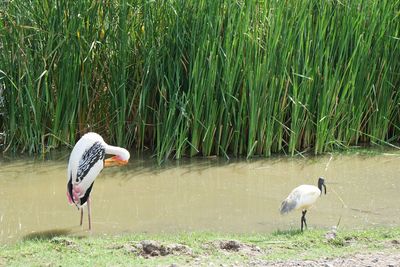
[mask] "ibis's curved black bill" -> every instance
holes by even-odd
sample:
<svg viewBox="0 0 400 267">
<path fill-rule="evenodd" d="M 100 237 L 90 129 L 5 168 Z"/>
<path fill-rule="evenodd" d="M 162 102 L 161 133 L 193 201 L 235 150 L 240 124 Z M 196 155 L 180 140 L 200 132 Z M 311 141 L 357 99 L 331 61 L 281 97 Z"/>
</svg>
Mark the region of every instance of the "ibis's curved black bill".
<svg viewBox="0 0 400 267">
<path fill-rule="evenodd" d="M 322 187 L 324 188 L 324 192 L 326 195 L 326 190 L 325 179 L 321 177 L 320 177 L 318 181 L 318 187 L 320 190 L 322 195 L 323 190 L 322 192 Z"/>
</svg>

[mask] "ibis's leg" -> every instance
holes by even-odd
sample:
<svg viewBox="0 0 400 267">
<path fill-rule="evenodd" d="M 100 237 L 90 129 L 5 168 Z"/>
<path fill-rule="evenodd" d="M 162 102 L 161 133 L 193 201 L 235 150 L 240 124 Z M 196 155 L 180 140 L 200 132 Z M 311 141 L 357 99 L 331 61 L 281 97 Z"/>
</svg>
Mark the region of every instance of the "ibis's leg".
<svg viewBox="0 0 400 267">
<path fill-rule="evenodd" d="M 301 218 L 301 230 L 303 233 L 303 215 Z"/>
<path fill-rule="evenodd" d="M 307 210 L 305 210 L 304 213 L 304 220 L 305 228 L 308 228 L 306 221 L 306 217 L 305 217 Z"/>
<path fill-rule="evenodd" d="M 302 212 L 301 223 L 301 231 L 303 231 L 303 222 L 306 228 L 307 228 L 306 218 L 305 217 L 307 210 L 303 210 Z"/>
<path fill-rule="evenodd" d="M 80 221 L 80 226 L 82 226 L 83 220 L 83 207 L 80 207 L 81 212 Z"/>
<path fill-rule="evenodd" d="M 88 218 L 89 226 L 89 230 L 91 230 L 91 212 L 90 203 L 90 199 L 89 197 L 87 201 L 88 213 Z"/>
</svg>

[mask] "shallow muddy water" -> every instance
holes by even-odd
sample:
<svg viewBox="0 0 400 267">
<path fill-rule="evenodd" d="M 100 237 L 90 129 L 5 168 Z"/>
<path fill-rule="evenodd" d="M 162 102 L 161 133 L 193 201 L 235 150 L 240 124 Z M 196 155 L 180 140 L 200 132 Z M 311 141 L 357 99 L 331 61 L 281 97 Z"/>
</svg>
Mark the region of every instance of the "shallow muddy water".
<svg viewBox="0 0 400 267">
<path fill-rule="evenodd" d="M 68 204 L 66 196 L 66 178 L 67 156 L 62 160 L 40 161 L 42 160 L 4 159 L 0 160 L 0 243 L 8 243 L 25 238 L 44 237 L 61 234 L 82 235 L 93 235 L 148 232 L 153 233 L 188 231 L 213 231 L 234 233 L 253 232 L 269 232 L 280 230 L 296 229 L 300 227 L 301 211 L 296 211 L 284 216 L 279 215 L 280 204 L 293 188 L 301 184 L 316 184 L 319 175 L 326 178 L 327 195 L 323 195 L 307 214 L 307 223 L 310 228 L 328 228 L 339 223 L 339 227 L 352 228 L 364 228 L 374 226 L 391 226 L 400 224 L 400 155 L 397 151 L 383 154 L 370 156 L 362 155 L 329 155 L 321 157 L 301 158 L 279 158 L 229 162 L 219 159 L 200 159 L 175 162 L 159 167 L 147 161 L 133 158 L 127 166 L 104 169 L 95 182 L 92 194 L 92 209 L 93 231 L 88 233 L 87 216 L 84 217 L 84 227 L 79 226 L 79 212 L 75 207 Z"/>
</svg>

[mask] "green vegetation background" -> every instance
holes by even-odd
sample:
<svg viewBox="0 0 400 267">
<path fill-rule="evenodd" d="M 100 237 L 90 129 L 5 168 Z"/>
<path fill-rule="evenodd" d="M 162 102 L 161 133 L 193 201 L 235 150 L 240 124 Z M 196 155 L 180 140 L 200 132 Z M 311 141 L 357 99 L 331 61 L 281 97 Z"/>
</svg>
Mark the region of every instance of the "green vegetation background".
<svg viewBox="0 0 400 267">
<path fill-rule="evenodd" d="M 307 150 L 317 153 L 361 143 L 394 143 L 400 140 L 400 0 L 372 1 L 263 0 L 231 1 L 191 0 L 146 1 L 124 0 L 86 0 L 78 1 L 56 0 L 16 0 L 0 2 L 0 105 L 0 131 L 3 151 L 17 151 L 42 152 L 67 144 L 74 144 L 81 134 L 87 131 L 95 131 L 103 135 L 108 142 L 140 150 L 150 148 L 160 161 L 168 157 L 203 155 L 239 156 L 268 155 L 275 152 L 293 154 Z"/>
</svg>

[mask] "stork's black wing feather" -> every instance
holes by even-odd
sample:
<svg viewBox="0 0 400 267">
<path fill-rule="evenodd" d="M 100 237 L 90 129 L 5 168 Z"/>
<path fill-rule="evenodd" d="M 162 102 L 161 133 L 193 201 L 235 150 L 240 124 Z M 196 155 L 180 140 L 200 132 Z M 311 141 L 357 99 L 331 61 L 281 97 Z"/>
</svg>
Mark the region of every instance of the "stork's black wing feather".
<svg viewBox="0 0 400 267">
<path fill-rule="evenodd" d="M 70 199 L 71 197 L 72 202 L 74 202 L 75 203 L 73 199 L 73 190 L 72 179 L 72 175 L 71 173 L 70 178 L 67 185 L 67 189 Z"/>
<path fill-rule="evenodd" d="M 85 193 L 85 195 L 81 198 L 80 199 L 80 204 L 81 206 L 85 204 L 87 202 L 87 198 L 88 199 L 94 183 L 93 182 Z"/>
<path fill-rule="evenodd" d="M 104 160 L 105 154 L 105 150 L 101 143 L 99 142 L 95 142 L 91 147 L 84 152 L 79 164 L 77 172 L 76 181 L 78 183 L 82 181 L 93 166 L 95 164 L 100 160 Z"/>
</svg>

